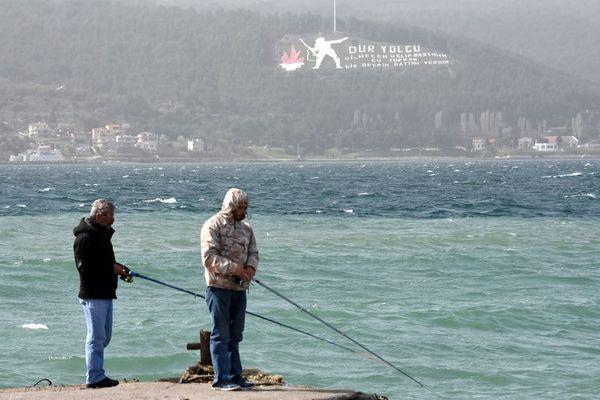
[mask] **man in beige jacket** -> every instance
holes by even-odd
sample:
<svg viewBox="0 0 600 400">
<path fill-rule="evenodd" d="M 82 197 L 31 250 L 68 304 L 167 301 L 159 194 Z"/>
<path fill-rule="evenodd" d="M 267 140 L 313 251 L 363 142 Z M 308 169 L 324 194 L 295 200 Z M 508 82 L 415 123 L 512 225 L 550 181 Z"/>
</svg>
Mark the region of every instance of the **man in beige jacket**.
<svg viewBox="0 0 600 400">
<path fill-rule="evenodd" d="M 221 211 L 206 221 L 201 230 L 201 250 L 207 287 L 206 299 L 213 323 L 210 344 L 211 355 L 214 369 L 213 389 L 218 390 L 229 390 L 250 389 L 253 385 L 241 376 L 242 369 L 238 346 L 241 341 L 244 327 L 246 306 L 246 292 L 258 266 L 259 256 L 252 228 L 245 220 L 248 203 L 248 195 L 240 189 L 232 188 L 227 193 L 223 201 Z"/>
</svg>

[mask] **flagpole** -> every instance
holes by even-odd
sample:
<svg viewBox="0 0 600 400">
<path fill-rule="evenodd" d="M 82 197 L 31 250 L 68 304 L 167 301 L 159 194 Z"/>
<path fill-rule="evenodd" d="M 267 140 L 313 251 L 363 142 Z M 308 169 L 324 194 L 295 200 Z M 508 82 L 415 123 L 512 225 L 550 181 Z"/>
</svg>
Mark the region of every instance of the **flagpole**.
<svg viewBox="0 0 600 400">
<path fill-rule="evenodd" d="M 336 0 L 333 0 L 333 30 L 335 34 L 337 32 L 336 19 Z"/>
</svg>

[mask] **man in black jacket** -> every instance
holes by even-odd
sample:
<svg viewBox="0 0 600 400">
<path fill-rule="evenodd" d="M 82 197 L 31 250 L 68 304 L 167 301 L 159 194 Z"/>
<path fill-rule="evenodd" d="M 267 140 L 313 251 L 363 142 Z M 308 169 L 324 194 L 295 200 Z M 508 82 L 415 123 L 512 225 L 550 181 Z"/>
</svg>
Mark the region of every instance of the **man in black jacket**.
<svg viewBox="0 0 600 400">
<path fill-rule="evenodd" d="M 116 386 L 118 382 L 107 377 L 103 368 L 104 356 L 104 349 L 110 342 L 112 331 L 112 316 L 113 312 L 112 301 L 116 299 L 117 275 L 124 277 L 129 277 L 129 270 L 123 265 L 116 263 L 111 240 L 114 231 L 113 227 L 115 206 L 110 202 L 104 199 L 99 199 L 93 202 L 89 217 L 82 219 L 79 224 L 73 231 L 76 238 L 74 244 L 75 263 L 80 277 L 79 299 L 85 314 L 87 327 L 86 348 L 86 387 L 91 388 L 96 388 Z"/>
</svg>

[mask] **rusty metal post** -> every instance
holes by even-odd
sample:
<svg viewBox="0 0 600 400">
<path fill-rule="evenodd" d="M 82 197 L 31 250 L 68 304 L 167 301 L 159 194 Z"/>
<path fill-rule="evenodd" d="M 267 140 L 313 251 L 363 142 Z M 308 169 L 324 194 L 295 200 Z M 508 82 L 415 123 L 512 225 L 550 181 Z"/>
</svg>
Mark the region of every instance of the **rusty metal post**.
<svg viewBox="0 0 600 400">
<path fill-rule="evenodd" d="M 200 350 L 200 364 L 205 365 L 212 365 L 212 361 L 210 351 L 210 337 L 211 333 L 210 331 L 200 330 L 200 343 L 188 343 L 186 347 L 189 350 Z"/>
<path fill-rule="evenodd" d="M 212 362 L 210 350 L 210 341 L 211 331 L 200 330 L 200 346 L 201 360 L 201 364 L 206 365 L 212 365 Z"/>
</svg>

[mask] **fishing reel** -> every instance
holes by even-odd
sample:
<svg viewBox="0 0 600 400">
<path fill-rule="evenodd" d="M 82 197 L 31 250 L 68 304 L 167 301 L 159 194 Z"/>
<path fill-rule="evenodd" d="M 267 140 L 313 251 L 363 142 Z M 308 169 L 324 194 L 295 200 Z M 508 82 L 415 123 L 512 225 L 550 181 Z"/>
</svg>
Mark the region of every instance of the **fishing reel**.
<svg viewBox="0 0 600 400">
<path fill-rule="evenodd" d="M 125 282 L 129 283 L 133 282 L 133 277 L 129 268 L 124 265 L 120 264 L 122 268 L 125 273 L 125 275 L 120 275 L 119 278 Z"/>
</svg>

